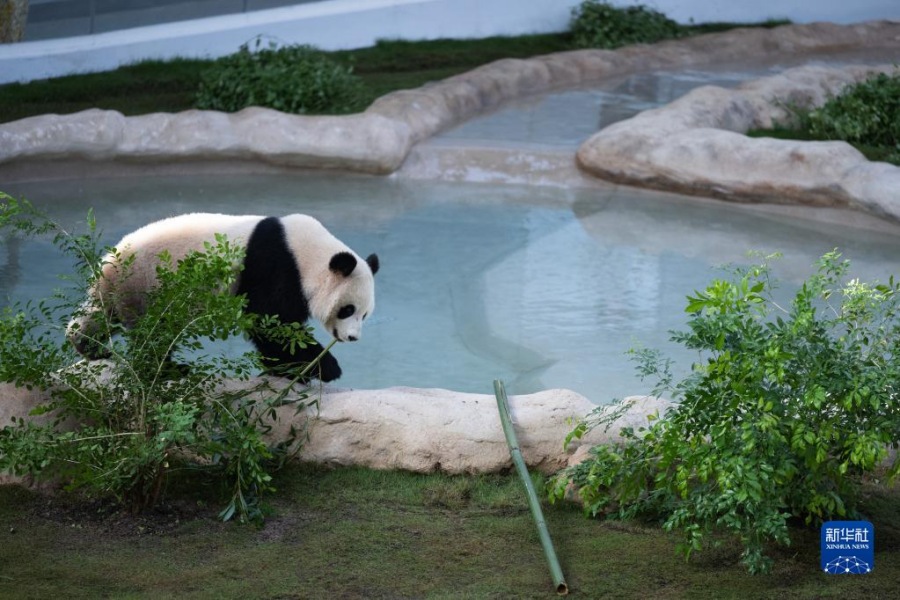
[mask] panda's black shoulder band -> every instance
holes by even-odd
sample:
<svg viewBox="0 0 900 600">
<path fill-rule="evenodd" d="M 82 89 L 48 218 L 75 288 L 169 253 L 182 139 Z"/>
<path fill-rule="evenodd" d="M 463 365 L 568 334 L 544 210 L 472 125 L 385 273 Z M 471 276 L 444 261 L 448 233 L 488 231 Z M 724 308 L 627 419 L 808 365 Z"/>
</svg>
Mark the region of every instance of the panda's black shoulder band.
<svg viewBox="0 0 900 600">
<path fill-rule="evenodd" d="M 276 217 L 268 217 L 257 223 L 248 240 L 244 260 L 244 268 L 239 278 L 238 293 L 247 295 L 247 311 L 257 314 L 278 316 L 282 322 L 305 322 L 309 317 L 308 303 L 302 292 L 302 275 L 295 257 L 289 247 L 282 221 Z"/>
</svg>

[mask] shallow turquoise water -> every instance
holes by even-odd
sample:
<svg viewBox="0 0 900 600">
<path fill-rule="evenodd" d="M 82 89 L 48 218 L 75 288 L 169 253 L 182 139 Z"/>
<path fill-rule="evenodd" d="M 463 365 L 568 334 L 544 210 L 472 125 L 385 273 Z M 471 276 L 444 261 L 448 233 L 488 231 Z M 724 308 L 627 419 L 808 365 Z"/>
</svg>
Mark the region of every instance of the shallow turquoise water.
<svg viewBox="0 0 900 600">
<path fill-rule="evenodd" d="M 198 211 L 276 215 L 298 212 L 313 214 L 359 254 L 378 253 L 383 267 L 376 278 L 377 307 L 359 342 L 339 345 L 333 350 L 345 369 L 340 387 L 377 388 L 392 386 L 438 387 L 491 394 L 493 378 L 502 378 L 513 395 L 558 387 L 575 389 L 599 404 L 624 395 L 650 392 L 653 382 L 639 382 L 625 352 L 636 344 L 670 351 L 684 372 L 696 356 L 668 344 L 669 330 L 684 326 L 684 297 L 717 275 L 715 265 L 744 260 L 745 250 L 782 251 L 786 256 L 775 272 L 785 279 L 783 294 L 812 271 L 811 266 L 821 254 L 839 246 L 853 262 L 859 278 L 884 280 L 897 269 L 900 236 L 742 210 L 737 207 L 618 188 L 611 192 L 559 190 L 519 186 L 398 181 L 393 179 L 317 174 L 304 176 L 210 176 L 110 179 L 6 185 L 3 190 L 29 199 L 68 225 L 82 221 L 89 206 L 94 208 L 105 243 L 113 244 L 124 234 L 149 221 L 184 212 Z M 12 242 L 8 237 L 0 247 L 0 297 L 20 300 L 47 296 L 71 266 L 45 242 Z M 244 340 L 233 340 L 227 351 L 246 348 Z"/>
</svg>

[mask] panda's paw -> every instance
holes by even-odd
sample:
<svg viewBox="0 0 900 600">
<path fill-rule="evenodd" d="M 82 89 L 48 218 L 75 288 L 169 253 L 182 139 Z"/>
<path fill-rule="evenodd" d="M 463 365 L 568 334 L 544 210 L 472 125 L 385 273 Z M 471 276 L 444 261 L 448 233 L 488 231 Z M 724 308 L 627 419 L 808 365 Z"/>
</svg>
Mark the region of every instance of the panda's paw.
<svg viewBox="0 0 900 600">
<path fill-rule="evenodd" d="M 319 374 L 319 379 L 323 382 L 329 382 L 338 379 L 342 374 L 342 370 L 337 361 L 332 354 L 327 353 L 320 360 L 317 371 Z"/>
<path fill-rule="evenodd" d="M 106 345 L 86 336 L 73 336 L 69 338 L 76 351 L 82 356 L 90 360 L 108 359 L 112 354 Z"/>
<path fill-rule="evenodd" d="M 160 373 L 163 379 L 170 380 L 177 380 L 182 379 L 190 375 L 190 366 L 186 364 L 177 362 L 170 360 L 166 360 L 162 366 Z"/>
</svg>

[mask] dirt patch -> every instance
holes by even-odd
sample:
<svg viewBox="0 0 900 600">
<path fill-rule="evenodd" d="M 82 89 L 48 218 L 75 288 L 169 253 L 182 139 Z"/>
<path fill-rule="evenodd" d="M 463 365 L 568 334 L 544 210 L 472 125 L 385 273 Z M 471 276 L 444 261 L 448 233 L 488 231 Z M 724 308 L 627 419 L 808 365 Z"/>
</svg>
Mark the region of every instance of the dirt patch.
<svg viewBox="0 0 900 600">
<path fill-rule="evenodd" d="M 100 499 L 89 499 L 66 494 L 41 493 L 34 496 L 23 514 L 26 520 L 46 521 L 78 529 L 89 529 L 96 533 L 119 538 L 139 536 L 175 535 L 185 523 L 201 521 L 207 526 L 214 526 L 218 521 L 215 509 L 202 502 L 185 499 L 177 499 L 160 503 L 153 508 L 136 515 L 124 509 L 112 498 Z"/>
</svg>

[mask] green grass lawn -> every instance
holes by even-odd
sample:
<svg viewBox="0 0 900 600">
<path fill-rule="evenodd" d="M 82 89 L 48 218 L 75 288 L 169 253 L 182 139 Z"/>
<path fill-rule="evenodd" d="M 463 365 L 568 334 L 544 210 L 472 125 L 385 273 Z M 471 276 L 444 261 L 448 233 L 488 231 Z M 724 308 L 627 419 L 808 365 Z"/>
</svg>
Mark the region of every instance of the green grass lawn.
<svg viewBox="0 0 900 600">
<path fill-rule="evenodd" d="M 193 476 L 191 488 L 169 489 L 162 509 L 142 518 L 123 515 L 105 503 L 78 503 L 64 496 L 48 497 L 14 486 L 0 486 L 0 598 L 312 598 L 547 598 L 556 596 L 520 481 L 513 474 L 457 477 L 350 469 L 330 470 L 293 466 L 277 475 L 278 493 L 268 498 L 268 518 L 263 528 L 216 521 L 222 490 Z M 865 505 L 876 532 L 875 571 L 865 576 L 829 576 L 819 572 L 818 530 L 793 529 L 794 546 L 775 550 L 775 568 L 771 575 L 751 576 L 739 565 L 740 545 L 728 540 L 686 562 L 675 554 L 676 538 L 651 524 L 587 520 L 577 506 L 544 506 L 545 515 L 572 596 L 578 598 L 893 598 L 900 578 L 900 490 L 873 490 Z"/>
<path fill-rule="evenodd" d="M 171 61 L 148 61 L 102 73 L 69 76 L 20 84 L 0 85 L 0 122 L 7 122 L 30 116 L 53 113 L 66 114 L 90 108 L 113 109 L 130 116 L 158 112 L 178 112 L 192 108 L 201 75 L 212 61 L 179 59 Z M 369 102 L 386 93 L 397 90 L 418 87 L 430 81 L 437 81 L 500 58 L 519 58 L 561 51 L 569 48 L 566 34 L 546 34 L 514 37 L 498 37 L 474 40 L 442 40 L 417 42 L 385 41 L 369 48 L 328 53 L 335 61 L 351 66 L 366 86 Z"/>
<path fill-rule="evenodd" d="M 91 108 L 112 109 L 129 116 L 158 112 L 176 112 L 191 109 L 201 76 L 213 61 L 178 59 L 171 61 L 148 61 L 101 73 L 69 76 L 18 84 L 0 85 L 0 123 L 43 114 L 67 114 Z M 327 53 L 336 61 L 351 66 L 366 86 L 369 102 L 391 91 L 414 88 L 455 75 L 501 58 L 524 58 L 574 49 L 568 32 L 517 36 L 502 36 L 479 39 L 418 41 L 382 40 L 372 47 Z M 748 25 L 731 23 L 712 23 L 685 26 L 685 35 L 715 32 Z M 769 27 L 785 24 L 785 20 L 749 25 Z"/>
</svg>

